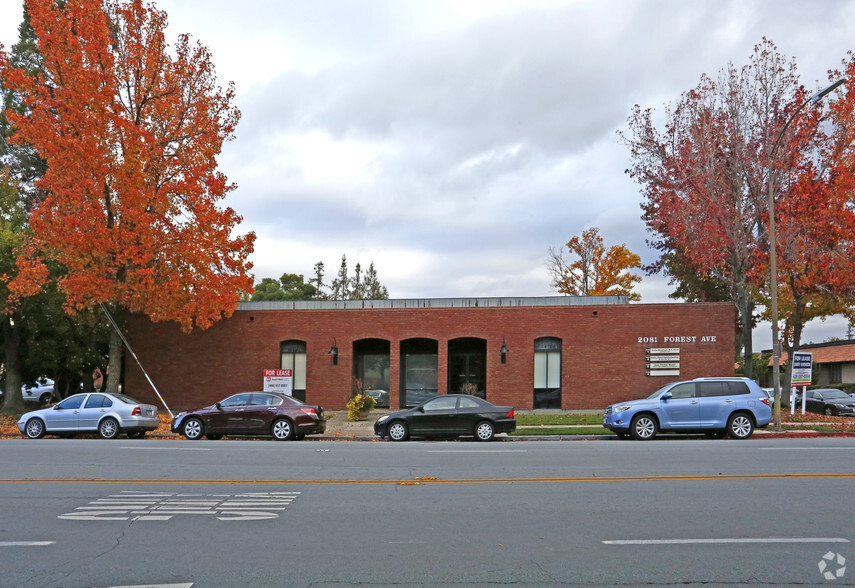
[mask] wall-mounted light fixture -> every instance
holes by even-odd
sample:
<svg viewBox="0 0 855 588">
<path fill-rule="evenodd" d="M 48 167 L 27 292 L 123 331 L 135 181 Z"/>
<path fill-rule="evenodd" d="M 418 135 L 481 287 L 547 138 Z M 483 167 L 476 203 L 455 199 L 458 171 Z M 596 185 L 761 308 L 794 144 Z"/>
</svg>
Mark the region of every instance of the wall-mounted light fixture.
<svg viewBox="0 0 855 588">
<path fill-rule="evenodd" d="M 335 338 L 334 337 L 334 341 L 328 353 L 332 356 L 333 364 L 333 365 L 337 365 L 338 361 L 338 351 L 337 342 Z"/>
<path fill-rule="evenodd" d="M 502 346 L 500 350 L 501 356 L 501 363 L 504 364 L 506 363 L 506 355 L 509 351 L 509 350 L 506 345 L 505 341 L 505 337 L 503 335 L 503 342 Z"/>
</svg>

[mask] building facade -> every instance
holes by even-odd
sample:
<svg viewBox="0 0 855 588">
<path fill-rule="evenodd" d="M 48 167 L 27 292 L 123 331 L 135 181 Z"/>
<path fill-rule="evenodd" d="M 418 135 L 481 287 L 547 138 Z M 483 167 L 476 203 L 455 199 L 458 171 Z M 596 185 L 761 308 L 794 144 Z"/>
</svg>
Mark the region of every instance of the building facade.
<svg viewBox="0 0 855 588">
<path fill-rule="evenodd" d="M 735 310 L 730 303 L 628 304 L 625 296 L 587 297 L 558 296 L 538 298 L 493 298 L 277 302 L 241 303 L 234 314 L 203 331 L 183 332 L 174 323 L 155 323 L 137 315 L 128 321 L 127 341 L 167 404 L 174 410 L 208 405 L 236 392 L 264 389 L 265 370 L 290 370 L 292 395 L 330 410 L 343 409 L 356 385 L 377 399 L 379 407 L 410 407 L 438 394 L 463 392 L 479 395 L 494 403 L 525 409 L 599 409 L 613 402 L 645 396 L 668 382 L 698 377 L 734 375 Z M 137 363 L 126 353 L 124 386 L 127 393 L 141 400 L 161 404 Z"/>
</svg>

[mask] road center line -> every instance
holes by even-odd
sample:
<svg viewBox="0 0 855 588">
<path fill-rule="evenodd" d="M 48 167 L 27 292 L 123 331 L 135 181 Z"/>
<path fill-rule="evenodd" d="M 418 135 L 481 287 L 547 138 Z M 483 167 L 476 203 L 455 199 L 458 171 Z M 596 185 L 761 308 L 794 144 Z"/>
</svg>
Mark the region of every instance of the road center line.
<svg viewBox="0 0 855 588">
<path fill-rule="evenodd" d="M 690 544 L 727 544 L 766 543 L 849 543 L 849 540 L 845 538 L 822 538 L 800 537 L 789 537 L 781 538 L 771 537 L 769 538 L 719 538 L 697 539 L 667 539 L 645 540 L 605 540 L 601 543 L 608 545 L 667 545 Z"/>
<path fill-rule="evenodd" d="M 20 546 L 24 547 L 39 546 L 46 546 L 51 545 L 55 543 L 54 541 L 7 541 L 5 542 L 0 542 L 0 547 L 13 547 Z"/>
<path fill-rule="evenodd" d="M 761 474 L 660 475 L 656 476 L 599 476 L 507 478 L 417 478 L 413 480 L 405 479 L 190 479 L 134 478 L 26 478 L 0 479 L 0 484 L 115 484 L 138 485 L 228 485 L 242 484 L 247 485 L 384 485 L 408 483 L 415 485 L 454 484 L 504 484 L 527 483 L 597 483 L 636 482 L 663 482 L 670 481 L 683 482 L 702 481 L 747 480 L 851 479 L 855 477 L 855 472 L 843 473 Z"/>
</svg>

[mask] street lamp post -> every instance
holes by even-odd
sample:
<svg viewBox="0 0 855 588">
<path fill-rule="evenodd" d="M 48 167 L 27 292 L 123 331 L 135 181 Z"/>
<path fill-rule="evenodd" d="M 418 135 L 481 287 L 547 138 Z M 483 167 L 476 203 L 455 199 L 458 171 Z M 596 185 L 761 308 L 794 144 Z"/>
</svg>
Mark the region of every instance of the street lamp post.
<svg viewBox="0 0 855 588">
<path fill-rule="evenodd" d="M 808 103 L 815 104 L 832 91 L 844 83 L 847 79 L 841 79 L 816 93 L 800 105 L 786 123 L 777 136 L 772 148 L 769 153 L 767 162 L 768 166 L 768 198 L 769 222 L 770 274 L 770 287 L 772 334 L 772 369 L 774 396 L 774 425 L 776 430 L 781 431 L 781 409 L 780 370 L 781 346 L 779 339 L 778 320 L 777 287 L 776 244 L 776 234 L 774 206 L 773 171 L 772 167 L 774 155 L 781 140 L 790 124 L 799 113 Z"/>
</svg>

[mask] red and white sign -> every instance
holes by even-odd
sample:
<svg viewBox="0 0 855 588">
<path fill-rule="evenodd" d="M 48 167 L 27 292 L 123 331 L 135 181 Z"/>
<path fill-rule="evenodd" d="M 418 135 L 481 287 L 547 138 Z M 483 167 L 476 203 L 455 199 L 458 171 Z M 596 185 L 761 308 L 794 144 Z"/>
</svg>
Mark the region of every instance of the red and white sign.
<svg viewBox="0 0 855 588">
<path fill-rule="evenodd" d="M 293 388 L 293 371 L 290 369 L 264 369 L 264 381 L 263 390 L 267 392 L 281 392 L 292 396 Z"/>
</svg>

